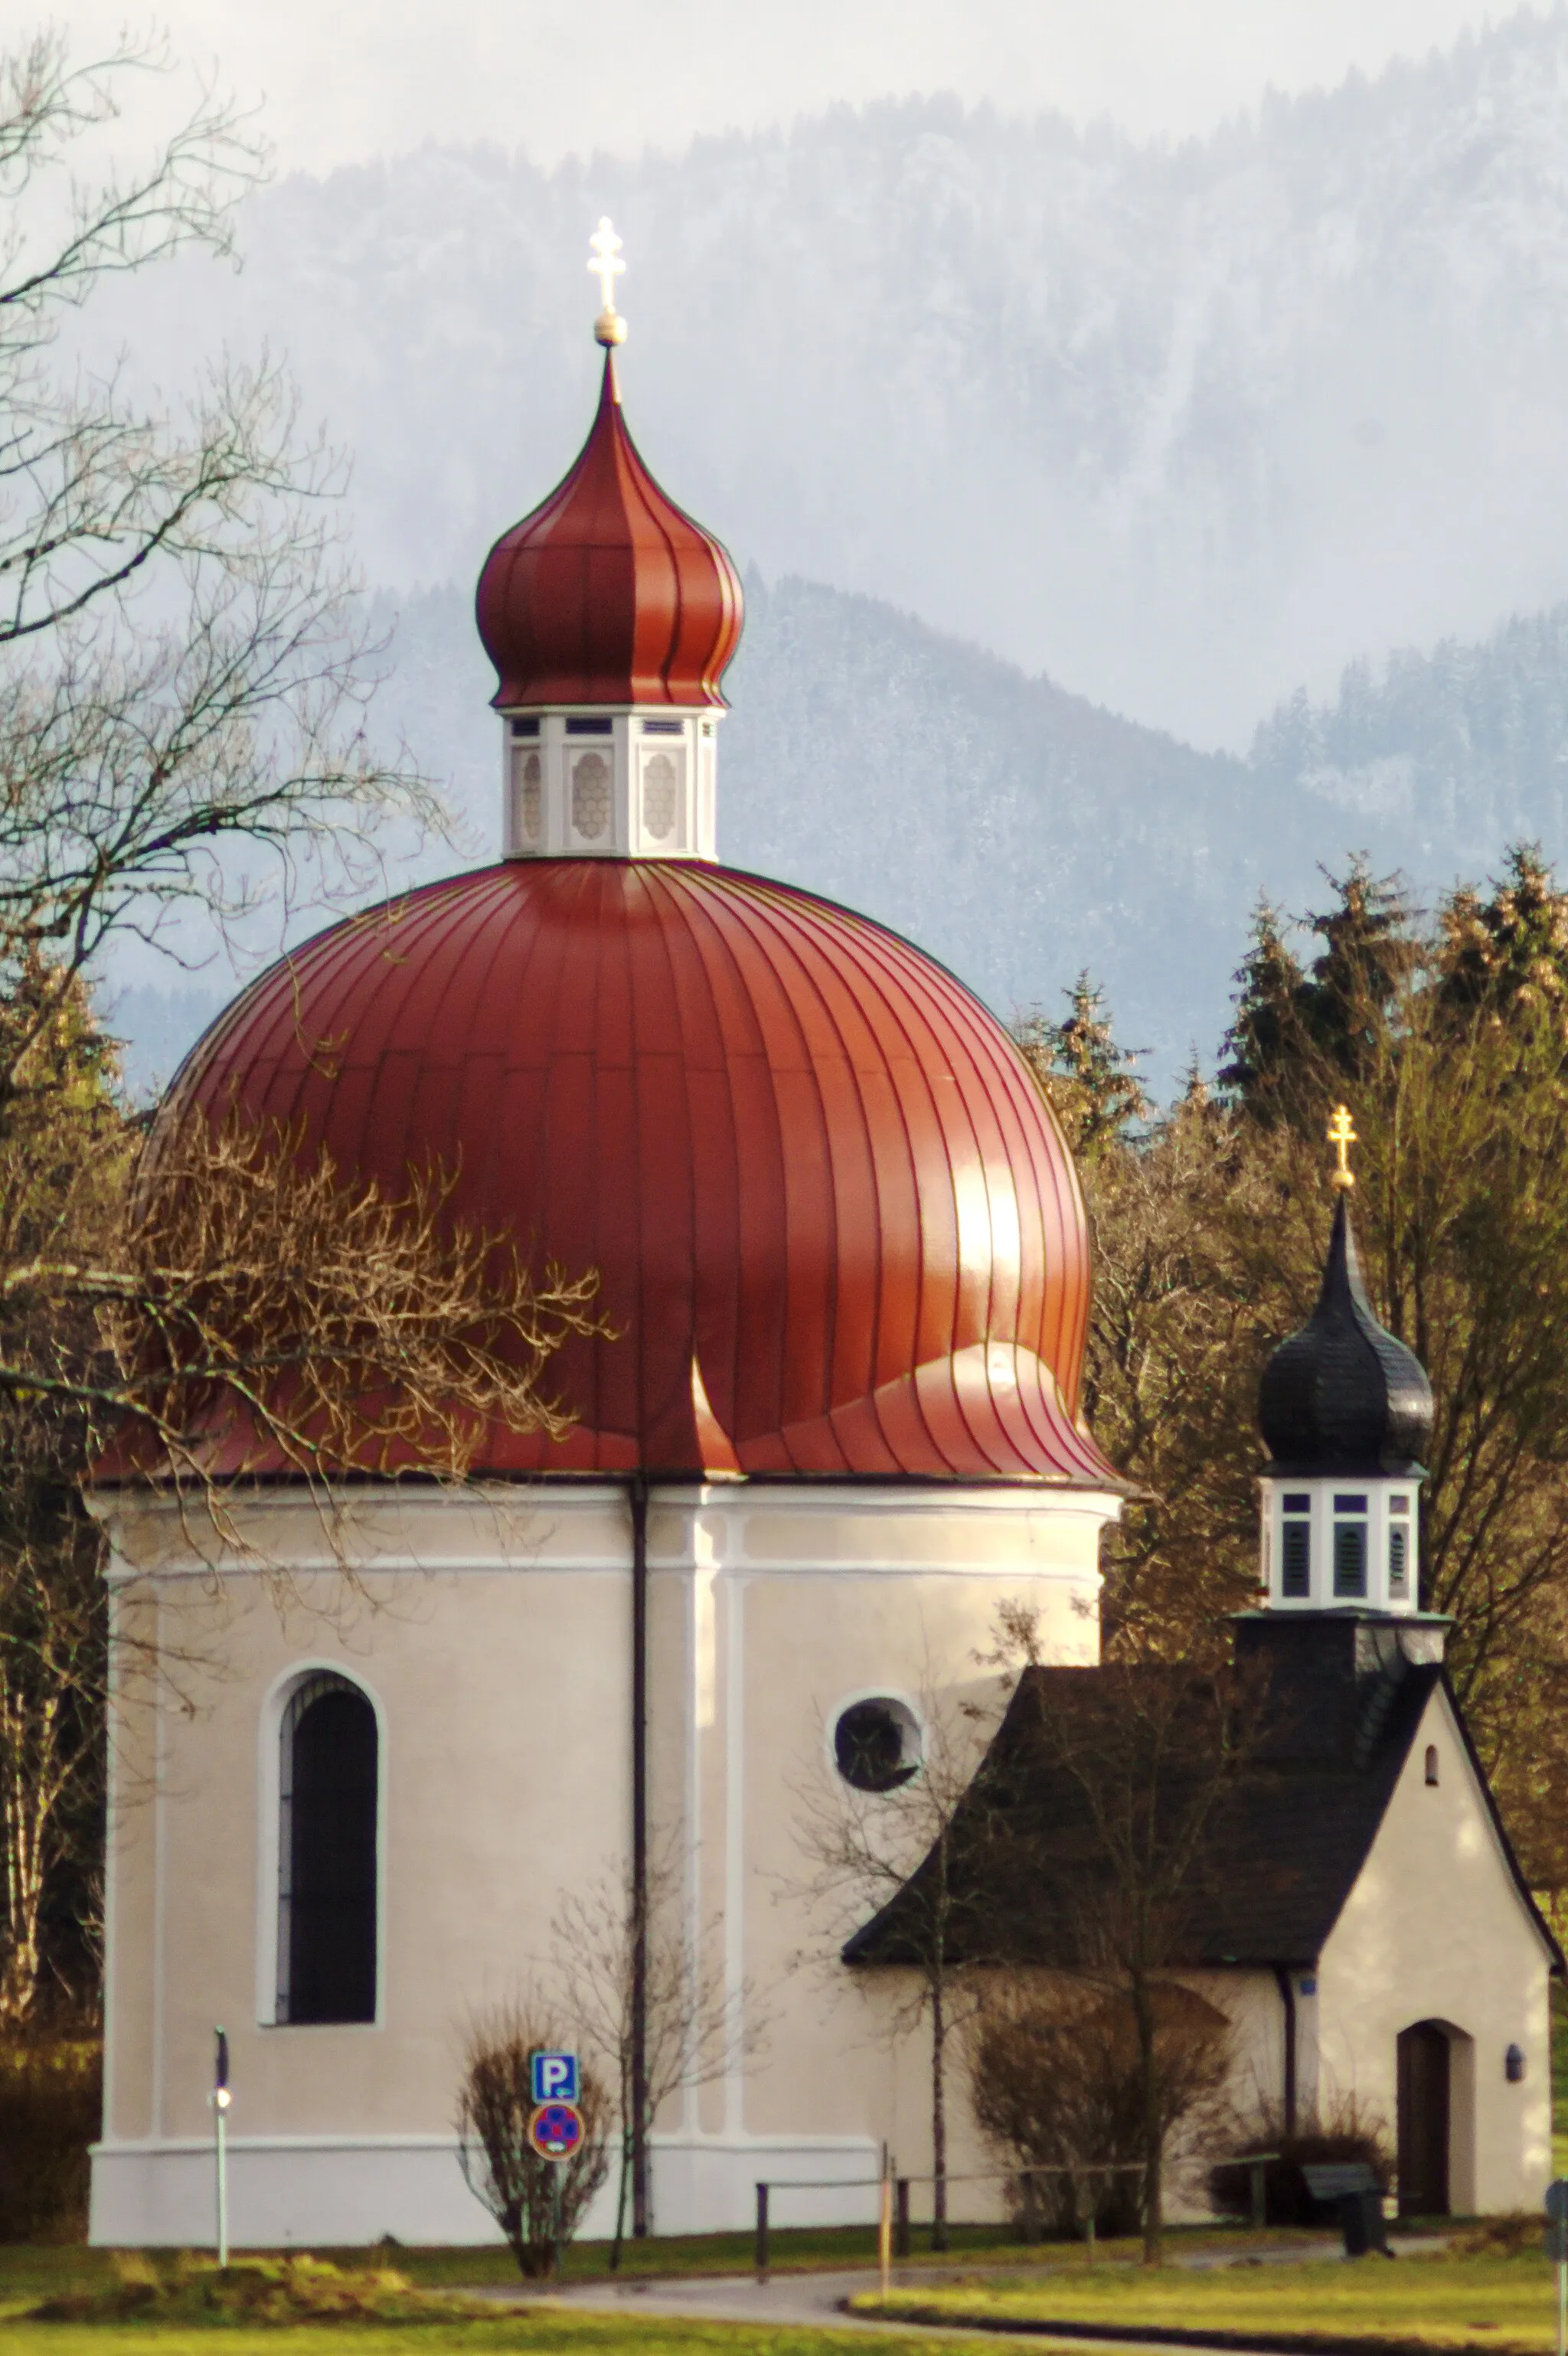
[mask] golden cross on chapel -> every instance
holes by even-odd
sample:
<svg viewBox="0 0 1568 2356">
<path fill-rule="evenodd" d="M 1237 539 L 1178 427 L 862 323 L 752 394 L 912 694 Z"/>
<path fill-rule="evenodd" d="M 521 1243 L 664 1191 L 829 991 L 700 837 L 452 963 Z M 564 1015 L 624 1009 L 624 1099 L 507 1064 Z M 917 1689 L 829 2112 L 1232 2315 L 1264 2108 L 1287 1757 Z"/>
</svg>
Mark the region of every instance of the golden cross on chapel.
<svg viewBox="0 0 1568 2356">
<path fill-rule="evenodd" d="M 609 217 L 602 217 L 591 240 L 592 257 L 587 266 L 590 273 L 599 278 L 603 306 L 594 327 L 595 338 L 605 348 L 624 343 L 627 328 L 615 305 L 615 278 L 624 272 L 626 265 L 621 255 L 623 241 L 614 231 Z"/>
<path fill-rule="evenodd" d="M 1349 1148 L 1359 1141 L 1348 1108 L 1340 1103 L 1327 1129 L 1327 1139 L 1337 1150 L 1337 1166 L 1331 1176 L 1331 1182 L 1336 1191 L 1346 1192 L 1353 1188 L 1355 1182 L 1354 1175 L 1349 1165 Z"/>
</svg>

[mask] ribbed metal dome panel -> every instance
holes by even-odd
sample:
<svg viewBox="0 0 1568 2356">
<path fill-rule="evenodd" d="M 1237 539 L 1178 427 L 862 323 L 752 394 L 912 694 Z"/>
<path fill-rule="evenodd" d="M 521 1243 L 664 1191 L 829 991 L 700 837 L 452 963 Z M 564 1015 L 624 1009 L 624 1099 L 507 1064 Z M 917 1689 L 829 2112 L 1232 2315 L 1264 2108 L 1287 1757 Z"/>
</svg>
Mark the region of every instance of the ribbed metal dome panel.
<svg viewBox="0 0 1568 2356">
<path fill-rule="evenodd" d="M 434 1161 L 457 1173 L 456 1211 L 516 1237 L 531 1260 L 598 1270 L 614 1339 L 568 1344 L 551 1376 L 581 1422 L 561 1446 L 497 1430 L 479 1469 L 1041 1479 L 1103 1485 L 1115 1477 L 1074 1420 L 1089 1297 L 1088 1233 L 1075 1173 L 1061 1133 L 1004 1029 L 955 978 L 885 928 L 798 890 L 714 867 L 594 860 L 506 864 L 416 892 L 391 916 L 337 925 L 254 983 L 195 1050 L 173 1088 L 164 1119 L 238 1103 L 326 1144 L 342 1172 L 400 1188 L 410 1166 Z"/>
</svg>

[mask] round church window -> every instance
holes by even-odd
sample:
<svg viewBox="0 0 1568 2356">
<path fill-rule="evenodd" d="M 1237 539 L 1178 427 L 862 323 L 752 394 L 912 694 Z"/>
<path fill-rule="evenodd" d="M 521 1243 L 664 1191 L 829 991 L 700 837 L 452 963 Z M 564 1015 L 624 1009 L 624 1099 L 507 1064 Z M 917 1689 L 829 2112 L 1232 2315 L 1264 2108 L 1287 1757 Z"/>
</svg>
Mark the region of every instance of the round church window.
<svg viewBox="0 0 1568 2356">
<path fill-rule="evenodd" d="M 911 1780 L 921 1763 L 920 1729 L 912 1712 L 904 1702 L 890 1697 L 870 1697 L 852 1703 L 840 1713 L 834 1730 L 834 1752 L 838 1772 L 854 1789 L 872 1793 L 887 1793 Z"/>
</svg>

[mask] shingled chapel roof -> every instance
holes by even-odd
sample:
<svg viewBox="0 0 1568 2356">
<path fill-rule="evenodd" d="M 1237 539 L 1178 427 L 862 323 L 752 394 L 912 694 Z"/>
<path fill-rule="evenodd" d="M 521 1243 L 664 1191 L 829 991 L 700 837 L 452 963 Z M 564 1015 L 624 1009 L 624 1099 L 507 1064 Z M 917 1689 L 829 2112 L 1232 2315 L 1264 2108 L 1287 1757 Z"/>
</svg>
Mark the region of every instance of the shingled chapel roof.
<svg viewBox="0 0 1568 2356">
<path fill-rule="evenodd" d="M 1121 1669 L 1034 1667 L 1025 1672 L 950 1831 L 946 1953 L 951 1962 L 1069 1967 L 1082 1959 L 1083 1932 L 1115 1883 L 1090 1815 L 1081 1769 L 1103 1742 L 1108 1715 L 1147 1696 L 1164 1730 L 1167 1762 L 1149 1784 L 1168 1840 L 1203 1815 L 1203 1831 L 1170 1914 L 1174 1966 L 1315 1965 L 1366 1862 L 1434 1691 L 1449 1687 L 1440 1660 L 1413 1658 L 1411 1636 L 1384 1616 L 1349 1610 L 1283 1624 L 1278 1616 L 1245 1614 L 1238 1626 L 1238 1667 L 1228 1673 L 1234 1702 L 1239 1682 L 1257 1680 L 1237 1716 L 1252 1715 L 1252 1735 L 1235 1779 L 1219 1790 L 1213 1757 L 1225 1692 L 1182 1664 Z M 845 1945 L 849 1965 L 910 1965 L 920 1958 L 939 1872 L 934 1850 L 891 1901 Z M 1456 1705 L 1453 1719 L 1469 1755 L 1505 1864 L 1559 1971 L 1563 1960 L 1528 1890 Z"/>
</svg>

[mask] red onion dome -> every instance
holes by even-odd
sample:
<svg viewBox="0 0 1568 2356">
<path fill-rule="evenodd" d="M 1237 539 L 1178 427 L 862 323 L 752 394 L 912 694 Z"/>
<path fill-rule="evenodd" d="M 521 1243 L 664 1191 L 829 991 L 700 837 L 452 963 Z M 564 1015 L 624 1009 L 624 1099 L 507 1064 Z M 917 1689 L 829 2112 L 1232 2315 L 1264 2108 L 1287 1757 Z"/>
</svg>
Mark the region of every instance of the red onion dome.
<svg viewBox="0 0 1568 2356">
<path fill-rule="evenodd" d="M 600 405 L 584 447 L 569 474 L 544 503 L 495 543 L 481 573 L 476 597 L 477 629 L 498 675 L 497 708 L 576 704 L 723 706 L 720 680 L 738 645 L 742 621 L 742 594 L 736 569 L 721 543 L 671 502 L 645 466 L 623 420 L 613 355 L 606 353 Z"/>
<path fill-rule="evenodd" d="M 328 1148 L 341 1173 L 401 1191 L 411 1164 L 455 1171 L 454 1211 L 476 1226 L 514 1235 L 533 1264 L 599 1272 L 611 1338 L 571 1340 L 551 1362 L 549 1385 L 580 1420 L 562 1443 L 495 1429 L 475 1468 L 497 1474 L 544 1472 L 1032 1479 L 1104 1486 L 1115 1478 L 1075 1419 L 1089 1293 L 1087 1223 L 1072 1161 L 1054 1119 L 1004 1029 L 953 976 L 880 926 L 799 890 L 709 865 L 592 859 L 507 863 L 414 892 L 385 923 L 358 919 L 330 928 L 251 986 L 193 1052 L 172 1089 L 165 1118 L 239 1105 Z"/>
</svg>

